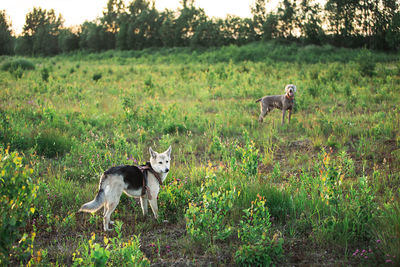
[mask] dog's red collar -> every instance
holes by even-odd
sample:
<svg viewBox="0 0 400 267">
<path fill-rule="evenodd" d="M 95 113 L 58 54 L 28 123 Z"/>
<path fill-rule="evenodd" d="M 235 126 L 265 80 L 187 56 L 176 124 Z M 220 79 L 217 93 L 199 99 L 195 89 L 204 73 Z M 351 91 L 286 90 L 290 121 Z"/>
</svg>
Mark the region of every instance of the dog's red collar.
<svg viewBox="0 0 400 267">
<path fill-rule="evenodd" d="M 162 180 L 160 176 L 152 167 L 150 163 L 151 162 L 146 162 L 146 164 L 144 165 L 137 166 L 139 169 L 143 174 L 143 180 L 142 195 L 143 197 L 146 193 L 147 191 L 147 196 L 150 201 L 152 198 L 152 196 L 149 188 L 147 185 L 147 173 L 148 171 L 152 173 L 155 177 L 161 186 L 163 184 Z"/>
<path fill-rule="evenodd" d="M 295 96 L 291 97 L 287 94 L 285 95 L 287 99 L 288 98 L 289 100 L 293 100 L 295 98 L 293 97 Z"/>
<path fill-rule="evenodd" d="M 162 185 L 163 185 L 162 179 L 161 178 L 159 174 L 159 173 L 156 172 L 152 167 L 150 163 L 151 162 L 147 162 L 145 163 L 147 164 L 138 166 L 141 171 L 144 172 L 142 171 L 147 171 L 147 170 L 151 172 L 155 177 L 161 186 Z"/>
</svg>

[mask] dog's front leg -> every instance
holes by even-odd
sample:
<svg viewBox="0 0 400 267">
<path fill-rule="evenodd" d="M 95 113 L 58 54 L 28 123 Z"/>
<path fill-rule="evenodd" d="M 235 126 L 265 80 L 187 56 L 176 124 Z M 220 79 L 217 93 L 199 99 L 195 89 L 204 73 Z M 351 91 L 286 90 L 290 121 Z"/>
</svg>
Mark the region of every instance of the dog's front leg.
<svg viewBox="0 0 400 267">
<path fill-rule="evenodd" d="M 282 111 L 282 126 L 284 123 L 286 110 L 283 108 Z"/>
<path fill-rule="evenodd" d="M 289 109 L 288 112 L 288 123 L 290 123 L 292 111 L 292 109 Z"/>
<path fill-rule="evenodd" d="M 148 212 L 148 200 L 147 196 L 141 196 L 140 199 L 141 206 L 143 214 L 143 216 L 146 216 Z"/>
<path fill-rule="evenodd" d="M 150 200 L 149 200 L 151 208 L 153 212 L 155 219 L 158 219 L 158 212 L 157 197 L 154 197 Z"/>
</svg>

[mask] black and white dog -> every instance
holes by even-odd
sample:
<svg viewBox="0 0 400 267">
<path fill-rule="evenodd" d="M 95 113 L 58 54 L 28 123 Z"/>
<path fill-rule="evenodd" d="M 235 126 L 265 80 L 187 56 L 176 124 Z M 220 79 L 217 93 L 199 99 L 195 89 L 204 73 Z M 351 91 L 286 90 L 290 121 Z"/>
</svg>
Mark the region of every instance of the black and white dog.
<svg viewBox="0 0 400 267">
<path fill-rule="evenodd" d="M 158 217 L 158 211 L 157 198 L 161 185 L 166 178 L 170 168 L 171 150 L 171 145 L 164 153 L 158 153 L 149 148 L 150 156 L 150 162 L 141 166 L 125 165 L 113 167 L 104 172 L 100 180 L 99 189 L 95 199 L 83 205 L 79 211 L 92 213 L 104 206 L 104 217 L 103 222 L 105 231 L 110 230 L 109 225 L 114 223 L 110 220 L 110 216 L 117 206 L 123 192 L 129 196 L 140 198 L 141 206 L 144 216 L 148 211 L 148 202 L 149 202 L 156 220 Z"/>
</svg>

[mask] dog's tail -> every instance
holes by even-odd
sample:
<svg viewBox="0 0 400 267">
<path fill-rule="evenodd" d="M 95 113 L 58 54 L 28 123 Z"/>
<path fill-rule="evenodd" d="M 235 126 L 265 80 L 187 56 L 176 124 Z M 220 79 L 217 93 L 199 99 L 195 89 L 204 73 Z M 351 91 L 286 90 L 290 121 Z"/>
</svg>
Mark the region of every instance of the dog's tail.
<svg viewBox="0 0 400 267">
<path fill-rule="evenodd" d="M 99 190 L 94 200 L 91 201 L 82 205 L 79 211 L 82 212 L 89 212 L 93 213 L 100 209 L 104 204 L 105 200 L 105 193 L 103 188 L 102 188 L 104 180 L 106 179 L 106 175 L 105 177 L 104 173 L 100 180 L 99 189 Z"/>
<path fill-rule="evenodd" d="M 261 98 L 257 100 L 256 99 L 255 103 L 259 102 L 263 99 Z"/>
<path fill-rule="evenodd" d="M 91 201 L 82 205 L 79 211 L 80 212 L 89 212 L 93 213 L 100 209 L 103 206 L 105 198 L 105 194 L 103 189 L 100 189 L 97 194 L 94 200 Z"/>
</svg>

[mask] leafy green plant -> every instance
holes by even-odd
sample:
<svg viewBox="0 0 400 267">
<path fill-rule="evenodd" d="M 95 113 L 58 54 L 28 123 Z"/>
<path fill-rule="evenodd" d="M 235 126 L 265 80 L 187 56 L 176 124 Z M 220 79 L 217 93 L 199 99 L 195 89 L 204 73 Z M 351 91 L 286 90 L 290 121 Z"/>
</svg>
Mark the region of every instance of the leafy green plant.
<svg viewBox="0 0 400 267">
<path fill-rule="evenodd" d="M 239 169 L 244 176 L 251 178 L 257 176 L 259 157 L 259 151 L 256 147 L 254 141 L 250 140 L 248 132 L 244 131 L 243 133 L 245 144 L 243 147 L 238 144 L 235 144 L 233 154 L 235 155 L 231 159 L 231 165 L 234 170 Z"/>
<path fill-rule="evenodd" d="M 111 250 L 110 265 L 115 266 L 150 266 L 150 262 L 143 253 L 140 249 L 140 242 L 138 236 L 134 235 L 128 242 L 123 242 L 120 244 L 118 244 L 115 238 L 112 240 L 113 250 Z"/>
<path fill-rule="evenodd" d="M 335 208 L 335 212 L 338 212 L 339 204 L 340 199 L 341 201 L 342 195 L 342 184 L 344 175 L 342 175 L 341 169 L 338 169 L 334 160 L 332 160 L 331 154 L 326 152 L 325 150 L 322 150 L 321 155 L 319 155 L 323 157 L 322 161 L 322 165 L 320 169 L 321 189 L 320 188 L 321 194 L 321 198 L 327 205 L 331 205 Z"/>
<path fill-rule="evenodd" d="M 375 200 L 375 193 L 368 183 L 368 179 L 363 176 L 358 181 L 358 189 L 351 187 L 346 193 L 343 184 L 345 177 L 354 173 L 354 168 L 352 160 L 348 158 L 344 152 L 340 153 L 338 158 L 333 158 L 331 153 L 327 153 L 323 150 L 320 155 L 323 157 L 320 169 L 320 177 L 321 181 L 320 196 L 322 201 L 326 204 L 329 209 L 329 213 L 322 221 L 322 225 L 318 226 L 323 236 L 329 240 L 335 240 L 346 244 L 358 241 L 367 242 L 372 238 L 371 229 L 377 215 L 377 206 Z"/>
<path fill-rule="evenodd" d="M 110 256 L 110 252 L 106 249 L 100 246 L 100 244 L 94 242 L 96 237 L 95 233 L 92 233 L 91 239 L 88 242 L 88 246 L 87 244 L 83 244 L 81 248 L 75 253 L 73 253 L 73 265 L 71 266 L 105 266 Z"/>
<path fill-rule="evenodd" d="M 192 197 L 193 192 L 189 190 L 189 187 L 187 178 L 184 180 L 174 178 L 171 182 L 164 186 L 160 192 L 158 197 L 159 199 L 159 216 L 160 218 L 169 220 L 172 223 L 176 222 L 178 219 L 182 218 L 185 213 L 187 205 L 189 201 Z"/>
<path fill-rule="evenodd" d="M 1 237 L 0 246 L 0 265 L 7 265 L 10 257 L 20 260 L 26 260 L 32 254 L 31 247 L 36 234 L 32 232 L 32 238 L 27 240 L 28 234 L 24 232 L 24 228 L 35 211 L 34 203 L 38 187 L 32 180 L 32 176 L 33 170 L 23 163 L 23 157 L 16 152 L 9 153 L 9 149 L 4 149 L 0 146 L 0 209 L 1 213 L 0 232 Z M 19 245 L 14 246 L 17 239 L 20 239 Z"/>
<path fill-rule="evenodd" d="M 86 243 L 81 244 L 77 251 L 73 255 L 73 266 L 125 266 L 149 266 L 150 262 L 149 261 L 140 250 L 140 244 L 138 236 L 134 236 L 127 242 L 122 242 L 122 234 L 121 230 L 122 226 L 122 222 L 116 221 L 115 224 L 115 229 L 118 236 L 110 239 L 104 236 L 103 241 L 103 246 L 95 242 L 97 236 L 93 232 L 91 238 L 86 245 Z"/>
<path fill-rule="evenodd" d="M 250 208 L 244 210 L 243 220 L 240 221 L 238 231 L 238 237 L 241 242 L 241 245 L 235 253 L 235 262 L 240 266 L 269 266 L 278 261 L 283 256 L 283 247 L 282 249 L 283 240 L 276 235 L 273 239 L 270 231 L 271 229 L 270 215 L 266 206 L 266 201 L 264 197 L 259 196 L 256 200 L 252 201 Z"/>
<path fill-rule="evenodd" d="M 234 199 L 240 195 L 240 192 L 236 192 L 235 187 L 231 190 L 227 190 L 221 187 L 217 188 L 213 183 L 216 178 L 216 176 L 206 178 L 206 182 L 203 183 L 201 189 L 201 199 L 198 203 L 190 202 L 185 214 L 186 222 L 186 229 L 188 234 L 194 241 L 205 242 L 213 246 L 216 240 L 224 240 L 230 236 L 233 230 L 232 227 L 227 219 L 227 216 L 233 205 Z"/>
</svg>

